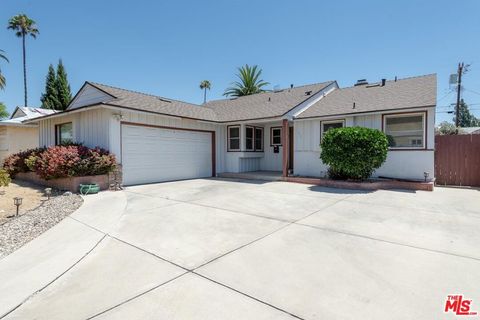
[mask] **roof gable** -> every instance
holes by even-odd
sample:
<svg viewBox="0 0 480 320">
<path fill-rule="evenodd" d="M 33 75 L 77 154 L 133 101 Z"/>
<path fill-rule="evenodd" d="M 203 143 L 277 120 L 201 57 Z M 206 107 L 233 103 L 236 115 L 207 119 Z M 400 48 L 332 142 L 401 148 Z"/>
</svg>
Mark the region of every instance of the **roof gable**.
<svg viewBox="0 0 480 320">
<path fill-rule="evenodd" d="M 386 81 L 385 86 L 378 84 L 373 84 L 343 88 L 335 90 L 303 112 L 297 118 L 297 119 L 350 114 L 412 108 L 436 106 L 436 74 L 422 76 L 402 79 L 394 81 Z"/>
<path fill-rule="evenodd" d="M 106 102 L 110 101 L 116 97 L 104 91 L 88 82 L 86 82 L 71 101 L 67 109 L 68 110 L 74 109 L 82 107 L 99 103 Z"/>
<path fill-rule="evenodd" d="M 272 92 L 271 91 L 230 99 L 211 101 L 206 103 L 204 107 L 211 108 L 217 116 L 218 121 L 222 122 L 247 120 L 280 117 L 284 115 L 304 102 L 314 97 L 314 95 L 335 82 L 333 81 L 301 86 Z"/>
</svg>

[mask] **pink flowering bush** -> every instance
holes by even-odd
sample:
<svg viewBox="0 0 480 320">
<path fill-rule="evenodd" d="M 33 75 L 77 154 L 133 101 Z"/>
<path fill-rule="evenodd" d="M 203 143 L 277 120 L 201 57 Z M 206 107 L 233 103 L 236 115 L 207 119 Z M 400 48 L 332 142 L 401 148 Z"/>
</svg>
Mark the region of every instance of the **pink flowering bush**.
<svg viewBox="0 0 480 320">
<path fill-rule="evenodd" d="M 26 162 L 29 157 L 34 157 L 45 150 L 45 148 L 39 148 L 35 149 L 31 149 L 13 154 L 7 157 L 4 161 L 3 168 L 8 172 L 10 176 L 14 176 L 17 173 L 22 172 L 26 172 L 31 171 Z"/>
<path fill-rule="evenodd" d="M 107 151 L 98 147 L 93 149 L 80 145 L 67 145 L 65 146 L 56 146 L 47 148 L 35 153 L 31 153 L 27 157 L 23 157 L 23 161 L 22 170 L 26 167 L 40 176 L 45 179 L 50 179 L 79 176 L 98 175 L 106 174 L 114 170 L 116 163 L 115 156 Z M 24 172 L 26 171 L 15 171 L 18 172 Z M 10 172 L 8 168 L 4 168 Z"/>
</svg>

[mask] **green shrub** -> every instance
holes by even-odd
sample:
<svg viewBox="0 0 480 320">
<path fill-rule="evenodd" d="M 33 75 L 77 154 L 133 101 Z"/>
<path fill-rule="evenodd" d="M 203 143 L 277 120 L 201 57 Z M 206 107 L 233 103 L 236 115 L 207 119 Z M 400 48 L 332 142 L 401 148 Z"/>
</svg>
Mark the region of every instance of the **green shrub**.
<svg viewBox="0 0 480 320">
<path fill-rule="evenodd" d="M 11 180 L 10 176 L 6 170 L 2 169 L 0 169 L 0 187 L 7 187 L 11 181 Z"/>
<path fill-rule="evenodd" d="M 329 166 L 329 174 L 332 179 L 366 179 L 370 177 L 376 169 L 380 167 L 386 160 L 388 148 L 388 141 L 386 135 L 381 131 L 374 129 L 359 127 L 349 127 L 328 130 L 323 137 L 321 144 L 322 151 L 320 157 L 323 162 Z"/>
</svg>

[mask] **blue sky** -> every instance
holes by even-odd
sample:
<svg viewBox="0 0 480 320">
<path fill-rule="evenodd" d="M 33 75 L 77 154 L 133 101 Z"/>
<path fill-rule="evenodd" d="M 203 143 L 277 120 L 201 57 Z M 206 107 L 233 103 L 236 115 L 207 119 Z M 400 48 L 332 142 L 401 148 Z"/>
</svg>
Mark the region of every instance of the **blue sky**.
<svg viewBox="0 0 480 320">
<path fill-rule="evenodd" d="M 74 94 L 85 80 L 89 80 L 192 102 L 201 103 L 204 96 L 198 87 L 200 80 L 209 79 L 213 86 L 208 95 L 209 100 L 221 98 L 224 90 L 235 78 L 236 67 L 246 64 L 258 64 L 263 70 L 263 79 L 281 87 L 333 80 L 337 80 L 341 86 L 349 86 L 362 77 L 374 82 L 382 78 L 392 79 L 432 73 L 438 73 L 438 105 L 437 122 L 450 118 L 445 107 L 456 100 L 454 93 L 448 94 L 448 74 L 455 72 L 459 61 L 472 64 L 469 73 L 464 77 L 465 85 L 464 97 L 475 114 L 480 117 L 480 0 L 452 1 L 435 0 L 415 1 L 282 1 L 153 1 L 89 0 L 77 1 L 43 0 L 0 0 L 0 24 L 6 27 L 9 17 L 24 12 L 36 21 L 41 33 L 37 40 L 29 39 L 27 46 L 28 64 L 29 104 L 38 107 L 48 66 L 63 58 Z M 23 103 L 21 43 L 10 30 L 2 27 L 0 31 L 0 48 L 7 52 L 11 62 L 0 66 L 7 79 L 6 91 L 0 91 L 0 101 L 5 102 L 10 110 Z"/>
</svg>

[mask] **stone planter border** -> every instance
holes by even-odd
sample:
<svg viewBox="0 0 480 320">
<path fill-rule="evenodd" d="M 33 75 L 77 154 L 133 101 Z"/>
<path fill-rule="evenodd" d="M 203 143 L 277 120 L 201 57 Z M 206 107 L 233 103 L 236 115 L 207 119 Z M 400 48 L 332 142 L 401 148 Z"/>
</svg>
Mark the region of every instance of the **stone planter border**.
<svg viewBox="0 0 480 320">
<path fill-rule="evenodd" d="M 399 181 L 395 180 L 383 180 L 359 182 L 335 180 L 320 178 L 296 177 L 284 177 L 283 180 L 289 182 L 311 184 L 328 187 L 338 188 L 353 189 L 368 190 L 391 189 L 423 190 L 424 191 L 433 191 L 434 187 L 434 182 Z"/>
<path fill-rule="evenodd" d="M 64 191 L 70 191 L 75 193 L 79 192 L 79 184 L 98 184 L 101 190 L 105 190 L 109 188 L 109 174 L 102 175 L 90 176 L 74 177 L 46 180 L 40 177 L 34 172 L 27 172 L 25 173 L 18 173 L 15 175 L 15 179 L 20 180 L 31 182 L 40 185 L 53 188 Z"/>
</svg>

